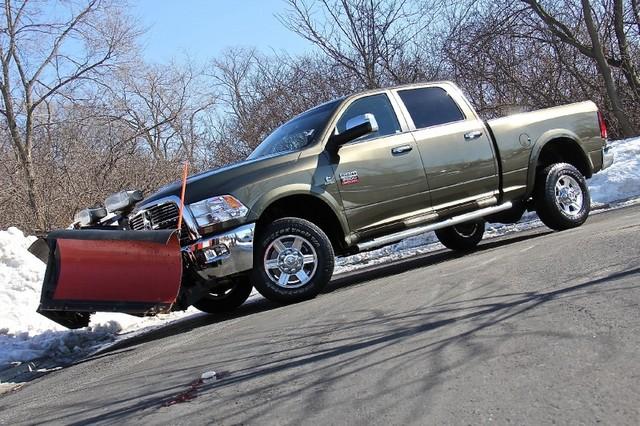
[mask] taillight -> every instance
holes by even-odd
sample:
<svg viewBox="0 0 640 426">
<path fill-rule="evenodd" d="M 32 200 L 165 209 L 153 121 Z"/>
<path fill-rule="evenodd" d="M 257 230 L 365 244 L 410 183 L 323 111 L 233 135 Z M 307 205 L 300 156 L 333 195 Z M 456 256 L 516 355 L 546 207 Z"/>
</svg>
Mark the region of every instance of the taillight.
<svg viewBox="0 0 640 426">
<path fill-rule="evenodd" d="M 598 118 L 600 130 L 600 134 L 601 138 L 606 140 L 608 136 L 607 133 L 607 129 L 603 114 L 599 111 L 598 112 Z"/>
</svg>

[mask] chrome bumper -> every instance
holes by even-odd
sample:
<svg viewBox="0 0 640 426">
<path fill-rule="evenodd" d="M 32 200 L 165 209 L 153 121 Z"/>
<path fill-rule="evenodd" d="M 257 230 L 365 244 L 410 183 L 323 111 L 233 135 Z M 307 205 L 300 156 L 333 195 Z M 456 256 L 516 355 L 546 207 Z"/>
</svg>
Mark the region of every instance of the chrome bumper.
<svg viewBox="0 0 640 426">
<path fill-rule="evenodd" d="M 233 229 L 223 233 L 202 238 L 188 246 L 181 248 L 199 275 L 204 279 L 208 280 L 227 276 L 252 269 L 253 265 L 253 245 L 255 224 L 251 223 Z"/>
<path fill-rule="evenodd" d="M 611 145 L 606 144 L 602 149 L 602 169 L 603 169 L 607 168 L 613 164 L 614 160 L 614 155 L 611 149 Z"/>
</svg>

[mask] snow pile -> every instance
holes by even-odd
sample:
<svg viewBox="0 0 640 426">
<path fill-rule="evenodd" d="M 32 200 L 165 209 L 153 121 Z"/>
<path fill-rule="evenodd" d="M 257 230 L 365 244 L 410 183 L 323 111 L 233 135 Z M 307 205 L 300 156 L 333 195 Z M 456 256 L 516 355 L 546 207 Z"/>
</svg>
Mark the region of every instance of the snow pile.
<svg viewBox="0 0 640 426">
<path fill-rule="evenodd" d="M 192 314 L 195 310 L 180 312 L 154 317 L 140 318 L 123 314 L 100 313 L 92 317 L 90 326 L 79 330 L 69 330 L 37 313 L 43 279 L 46 268 L 44 264 L 27 250 L 36 237 L 25 237 L 21 231 L 12 227 L 5 231 L 0 231 L 0 310 L 1 314 L 0 331 L 0 370 L 10 362 L 22 362 L 46 358 L 62 363 L 85 356 L 99 347 L 116 339 L 118 334 L 130 332 Z"/>
<path fill-rule="evenodd" d="M 613 165 L 601 172 L 596 174 L 589 180 L 589 184 L 592 200 L 595 204 L 602 203 L 606 203 L 640 196 L 640 138 L 635 138 L 624 140 L 610 142 L 615 156 Z"/>
<path fill-rule="evenodd" d="M 0 231 L 0 283 L 2 290 L 0 294 L 0 309 L 2 309 L 2 321 L 0 325 L 0 335 L 19 332 L 38 333 L 51 328 L 50 321 L 36 313 L 32 308 L 37 307 L 39 299 L 39 291 L 41 287 L 45 269 L 45 265 L 27 251 L 28 246 L 35 241 L 35 237 L 25 237 L 21 231 L 16 228 L 10 228 L 6 231 Z M 0 358 L 4 354 L 0 353 Z"/>
</svg>

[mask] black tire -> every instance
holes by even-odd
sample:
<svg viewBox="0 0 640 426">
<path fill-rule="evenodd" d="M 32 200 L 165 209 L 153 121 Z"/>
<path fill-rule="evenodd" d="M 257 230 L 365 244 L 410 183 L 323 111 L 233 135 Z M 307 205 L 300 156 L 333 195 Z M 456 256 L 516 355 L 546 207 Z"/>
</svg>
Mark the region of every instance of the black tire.
<svg viewBox="0 0 640 426">
<path fill-rule="evenodd" d="M 243 304 L 247 300 L 251 293 L 253 287 L 247 274 L 242 276 L 232 279 L 229 286 L 224 286 L 212 291 L 206 296 L 197 302 L 193 304 L 198 310 L 211 314 L 231 312 Z"/>
<path fill-rule="evenodd" d="M 254 264 L 252 280 L 258 292 L 269 300 L 279 303 L 294 303 L 315 297 L 328 283 L 333 273 L 334 265 L 334 252 L 330 241 L 324 232 L 316 225 L 306 220 L 291 217 L 276 220 L 263 230 L 257 238 L 254 250 Z M 267 262 L 278 265 L 268 268 Z M 315 255 L 313 264 L 307 262 Z M 282 285 L 275 282 L 282 281 Z M 296 242 L 300 248 L 295 247 Z"/>
<path fill-rule="evenodd" d="M 556 163 L 545 168 L 537 177 L 534 192 L 534 200 L 536 212 L 543 223 L 548 227 L 558 231 L 577 227 L 581 225 L 587 220 L 591 208 L 589 190 L 585 177 L 572 165 L 565 163 Z M 558 187 L 567 189 L 564 191 Z"/>
<path fill-rule="evenodd" d="M 435 233 L 440 242 L 446 247 L 452 250 L 461 251 L 469 251 L 474 249 L 479 243 L 482 240 L 485 229 L 485 222 L 481 220 L 479 221 L 469 222 L 441 229 L 435 231 Z"/>
</svg>

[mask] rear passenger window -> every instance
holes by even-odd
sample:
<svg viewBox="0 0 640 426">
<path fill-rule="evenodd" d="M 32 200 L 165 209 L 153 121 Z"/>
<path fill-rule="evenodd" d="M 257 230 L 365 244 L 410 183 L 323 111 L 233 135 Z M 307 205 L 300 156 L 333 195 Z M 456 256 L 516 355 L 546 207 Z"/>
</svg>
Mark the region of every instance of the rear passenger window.
<svg viewBox="0 0 640 426">
<path fill-rule="evenodd" d="M 408 90 L 402 90 L 398 92 L 410 115 L 417 129 L 458 121 L 463 120 L 465 117 L 455 102 L 444 89 L 437 87 L 428 87 Z"/>
</svg>

